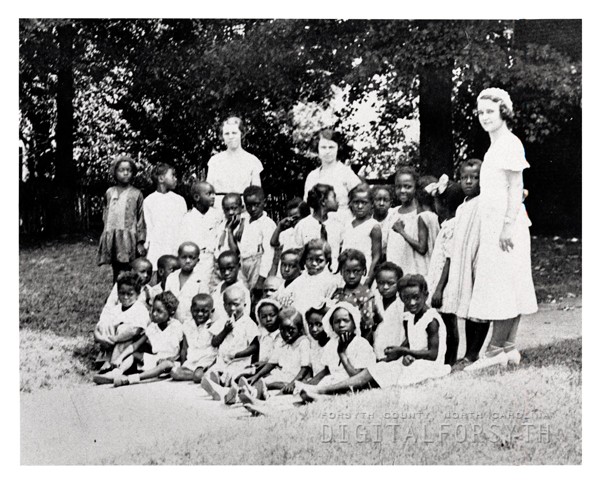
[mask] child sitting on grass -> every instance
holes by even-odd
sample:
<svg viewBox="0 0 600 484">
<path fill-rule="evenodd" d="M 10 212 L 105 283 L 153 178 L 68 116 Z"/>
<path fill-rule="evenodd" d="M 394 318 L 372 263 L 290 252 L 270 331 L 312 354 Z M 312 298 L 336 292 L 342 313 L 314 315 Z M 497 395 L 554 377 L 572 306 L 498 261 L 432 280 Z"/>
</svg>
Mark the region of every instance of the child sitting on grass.
<svg viewBox="0 0 600 484">
<path fill-rule="evenodd" d="M 251 311 L 250 302 L 250 292 L 240 277 L 240 262 L 239 255 L 233 251 L 229 250 L 221 253 L 217 260 L 217 265 L 219 270 L 221 282 L 215 288 L 211 293 L 214 303 L 214 308 L 213 321 L 220 323 L 225 321 L 228 317 L 223 301 L 223 295 L 226 290 L 231 287 L 237 287 L 244 292 L 246 303 L 244 307 L 244 314 L 250 315 Z"/>
<path fill-rule="evenodd" d="M 139 275 L 134 272 L 126 272 L 120 274 L 117 280 L 118 296 L 120 304 L 114 305 L 103 310 L 94 332 L 95 341 L 100 344 L 101 354 L 95 362 L 102 364 L 101 373 L 106 373 L 114 368 L 113 363 L 127 345 L 131 343 L 141 335 L 149 324 L 149 314 L 147 308 L 139 299 L 142 281 Z"/>
<path fill-rule="evenodd" d="M 328 322 L 324 322 L 324 316 L 328 313 L 328 308 L 324 301 L 319 304 L 317 304 L 307 310 L 305 314 L 305 318 L 309 333 L 310 349 L 310 362 L 313 376 L 321 372 L 324 368 L 322 361 L 323 352 L 327 344 L 330 340 L 333 332 Z"/>
<path fill-rule="evenodd" d="M 310 343 L 304 334 L 304 327 L 302 317 L 295 308 L 283 308 L 278 315 L 279 325 L 283 344 L 275 348 L 268 361 L 250 380 L 240 379 L 240 401 L 245 402 L 244 394 L 265 401 L 269 396 L 268 390 L 281 390 L 281 394 L 292 394 L 294 390 L 296 381 L 302 381 L 311 375 L 310 363 Z M 251 403 L 250 398 L 244 403 Z"/>
<path fill-rule="evenodd" d="M 154 294 L 153 288 L 149 285 L 153 272 L 153 266 L 147 258 L 143 257 L 140 257 L 131 262 L 131 270 L 139 275 L 142 281 L 141 298 L 140 297 L 141 302 L 145 304 L 148 309 L 151 307 Z M 117 284 L 115 283 L 109 295 L 105 304 L 105 308 L 119 304 Z"/>
<path fill-rule="evenodd" d="M 183 362 L 180 367 L 174 367 L 171 371 L 171 377 L 177 381 L 194 381 L 194 383 L 200 383 L 206 371 L 215 361 L 217 354 L 217 350 L 212 344 L 212 339 L 213 335 L 210 331 L 213 324 L 211 317 L 214 313 L 213 300 L 211 296 L 207 294 L 198 294 L 192 299 L 191 310 L 193 321 L 187 321 L 183 323 L 183 333 L 184 337 L 181 358 Z"/>
<path fill-rule="evenodd" d="M 183 339 L 183 332 L 181 323 L 173 318 L 179 303 L 174 295 L 169 290 L 157 295 L 153 303 L 151 314 L 151 323 L 147 328 L 144 335 L 126 348 L 113 363 L 118 367 L 118 372 L 114 378 L 114 387 L 138 383 L 141 381 L 156 378 L 171 371 L 180 355 L 181 344 Z M 142 365 L 142 373 L 127 376 L 121 375 L 137 363 Z"/>
<path fill-rule="evenodd" d="M 374 295 L 366 284 L 360 284 L 366 274 L 367 268 L 365 255 L 361 251 L 354 249 L 346 249 L 340 254 L 339 261 L 339 269 L 346 286 L 337 289 L 332 296 L 333 300 L 339 302 L 345 301 L 355 306 L 360 310 L 361 318 L 358 323 L 362 335 L 368 341 L 372 341 L 374 327 L 381 319 L 380 315 L 375 313 Z"/>
<path fill-rule="evenodd" d="M 323 318 L 331 325 L 334 334 L 325 347 L 321 362 L 324 368 L 307 383 L 311 385 L 325 385 L 342 381 L 357 374 L 363 369 L 375 363 L 375 356 L 372 348 L 368 341 L 360 335 L 360 322 L 361 316 L 358 308 L 347 302 L 337 302 Z"/>
<path fill-rule="evenodd" d="M 418 383 L 427 379 L 439 377 L 449 374 L 450 366 L 444 364 L 446 349 L 446 340 L 445 327 L 437 311 L 428 307 L 426 303 L 428 293 L 426 280 L 420 275 L 409 275 L 402 278 L 400 293 L 407 312 L 403 321 L 406 337 L 403 345 L 389 347 L 385 349 L 386 360 L 371 365 L 347 379 L 333 384 L 314 386 L 303 385 L 299 395 L 306 401 L 318 400 L 323 395 L 341 393 L 374 387 L 383 388 L 396 385 L 404 386 Z"/>
<path fill-rule="evenodd" d="M 375 293 L 375 304 L 382 316 L 382 322 L 378 324 L 375 330 L 373 340 L 373 346 L 377 360 L 380 361 L 385 359 L 385 349 L 390 346 L 400 346 L 403 342 L 405 338 L 402 322 L 404 313 L 404 305 L 399 297 L 398 288 L 398 284 L 403 276 L 402 269 L 392 262 L 385 262 L 377 267 L 376 272 L 376 278 L 377 290 Z"/>
<path fill-rule="evenodd" d="M 216 382 L 223 386 L 231 386 L 232 377 L 250 364 L 252 356 L 258 352 L 259 345 L 258 340 L 258 328 L 254 322 L 244 311 L 246 303 L 246 293 L 239 287 L 234 286 L 226 289 L 223 295 L 224 304 L 229 320 L 214 323 L 210 329 L 213 335 L 211 343 L 217 350 L 217 359 L 214 365 L 208 369 L 201 382 L 203 388 L 216 400 L 220 400 L 223 396 L 213 390 L 212 384 Z"/>
</svg>

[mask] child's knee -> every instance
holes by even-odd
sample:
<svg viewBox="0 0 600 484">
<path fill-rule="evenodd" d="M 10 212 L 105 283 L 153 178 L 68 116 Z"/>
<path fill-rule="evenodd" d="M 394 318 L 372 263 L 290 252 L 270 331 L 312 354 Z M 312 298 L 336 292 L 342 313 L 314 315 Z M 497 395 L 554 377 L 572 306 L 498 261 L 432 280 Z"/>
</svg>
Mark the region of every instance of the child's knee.
<svg viewBox="0 0 600 484">
<path fill-rule="evenodd" d="M 194 371 L 193 375 L 193 379 L 194 383 L 201 383 L 202 379 L 203 378 L 205 373 L 203 368 L 198 368 Z"/>
</svg>

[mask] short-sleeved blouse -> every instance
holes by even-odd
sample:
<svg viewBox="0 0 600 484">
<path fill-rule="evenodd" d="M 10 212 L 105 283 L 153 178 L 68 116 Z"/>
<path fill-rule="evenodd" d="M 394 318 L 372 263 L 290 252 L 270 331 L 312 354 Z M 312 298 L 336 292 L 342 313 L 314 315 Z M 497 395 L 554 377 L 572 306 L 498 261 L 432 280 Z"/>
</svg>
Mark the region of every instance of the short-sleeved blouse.
<svg viewBox="0 0 600 484">
<path fill-rule="evenodd" d="M 354 173 L 350 167 L 337 160 L 333 168 L 325 170 L 319 167 L 310 172 L 305 180 L 304 199 L 306 200 L 308 193 L 312 187 L 319 183 L 326 184 L 333 186 L 339 206 L 337 214 L 330 214 L 330 216 L 337 217 L 341 220 L 347 221 L 353 219 L 348 207 L 348 195 L 349 191 L 361 182 L 360 178 Z"/>
<path fill-rule="evenodd" d="M 217 195 L 215 202 L 215 208 L 220 209 L 223 195 L 232 192 L 242 194 L 245 189 L 251 185 L 261 185 L 260 174 L 263 170 L 263 166 L 260 160 L 255 156 L 245 151 L 240 151 L 234 156 L 229 155 L 227 151 L 216 154 L 209 159 L 206 181 L 212 185 Z"/>
</svg>

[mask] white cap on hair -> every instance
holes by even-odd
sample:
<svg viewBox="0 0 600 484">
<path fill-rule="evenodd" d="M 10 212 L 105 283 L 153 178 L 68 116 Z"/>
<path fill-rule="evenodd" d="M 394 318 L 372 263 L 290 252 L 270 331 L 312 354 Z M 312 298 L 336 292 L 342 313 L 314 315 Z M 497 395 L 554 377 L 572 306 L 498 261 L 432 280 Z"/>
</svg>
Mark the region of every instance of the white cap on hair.
<svg viewBox="0 0 600 484">
<path fill-rule="evenodd" d="M 511 113 L 513 112 L 513 105 L 512 101 L 508 92 L 500 88 L 489 88 L 482 90 L 477 99 L 479 101 L 483 97 L 490 97 L 498 99 L 504 104 Z"/>
<path fill-rule="evenodd" d="M 325 323 L 332 327 L 331 320 L 334 313 L 336 311 L 339 309 L 345 309 L 349 313 L 353 320 L 355 325 L 355 333 L 357 336 L 361 336 L 361 329 L 360 325 L 361 321 L 361 315 L 360 311 L 357 307 L 346 301 L 336 302 L 326 314 L 323 319 L 324 323 Z M 337 334 L 333 331 L 332 337 L 337 338 Z"/>
</svg>

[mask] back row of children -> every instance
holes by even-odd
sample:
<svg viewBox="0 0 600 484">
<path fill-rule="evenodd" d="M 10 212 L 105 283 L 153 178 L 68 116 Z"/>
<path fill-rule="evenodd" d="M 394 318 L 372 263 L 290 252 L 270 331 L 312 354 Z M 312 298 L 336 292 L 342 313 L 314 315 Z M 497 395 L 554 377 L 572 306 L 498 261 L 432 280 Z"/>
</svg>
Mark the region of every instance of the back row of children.
<svg viewBox="0 0 600 484">
<path fill-rule="evenodd" d="M 402 325 L 404 308 L 397 289 L 403 274 L 424 275 L 431 290 L 430 303 L 441 310 L 447 340 L 446 363 L 455 363 L 458 344 L 456 316 L 462 317 L 470 296 L 477 245 L 476 200 L 480 162 L 472 159 L 460 165 L 461 185 L 444 180 L 420 179 L 411 166 L 398 169 L 394 189 L 360 184 L 348 194 L 354 219 L 344 227 L 327 214 L 338 210 L 334 188 L 319 183 L 307 194 L 308 215 L 299 199 L 288 204 L 288 216 L 276 224 L 264 212 L 265 195 L 261 187 L 249 186 L 241 197 L 238 193 L 224 196 L 221 215 L 214 207 L 214 190 L 207 182 L 195 181 L 191 189 L 193 208 L 187 212 L 183 198 L 171 192 L 177 183 L 173 168 L 162 163 L 152 172 L 158 189 L 144 201 L 139 191 L 130 185 L 136 166 L 130 158 L 120 158 L 113 167 L 117 186 L 108 190 L 105 227 L 100 246 L 100 263 L 111 261 L 117 282 L 100 318 L 95 334 L 104 351 L 97 382 L 129 382 L 122 374 L 139 368 L 140 355 L 160 355 L 152 358 L 142 357 L 142 374 L 134 373 L 133 380 L 151 378 L 168 371 L 177 379 L 196 379 L 212 394 L 222 396 L 225 387 L 230 399 L 239 396 L 239 381 L 249 394 L 260 381 L 262 393 L 273 381 L 261 377 L 277 368 L 292 377 L 289 362 L 294 361 L 295 376 L 277 388 L 288 391 L 290 382 L 319 376 L 327 343 L 336 330 L 317 331 L 333 314 L 352 321 L 363 343 L 348 362 L 338 359 L 349 377 L 358 369 L 351 361 L 386 360 L 390 348 L 402 345 L 407 335 Z M 274 347 L 275 331 L 291 326 L 279 334 L 284 344 L 296 344 L 298 350 L 284 352 L 285 369 L 272 359 L 265 348 Z M 483 342 L 480 330 L 476 336 L 467 328 L 467 358 L 474 362 Z M 168 355 L 160 336 L 170 327 L 168 339 L 183 341 L 183 349 Z M 156 265 L 158 285 L 148 286 Z M 337 355 L 348 354 L 341 341 L 337 343 Z M 117 276 L 126 265 L 134 271 Z M 393 194 L 401 205 L 391 208 Z M 453 215 L 462 201 L 459 218 Z M 171 254 L 176 243 L 177 256 Z"/>
</svg>

